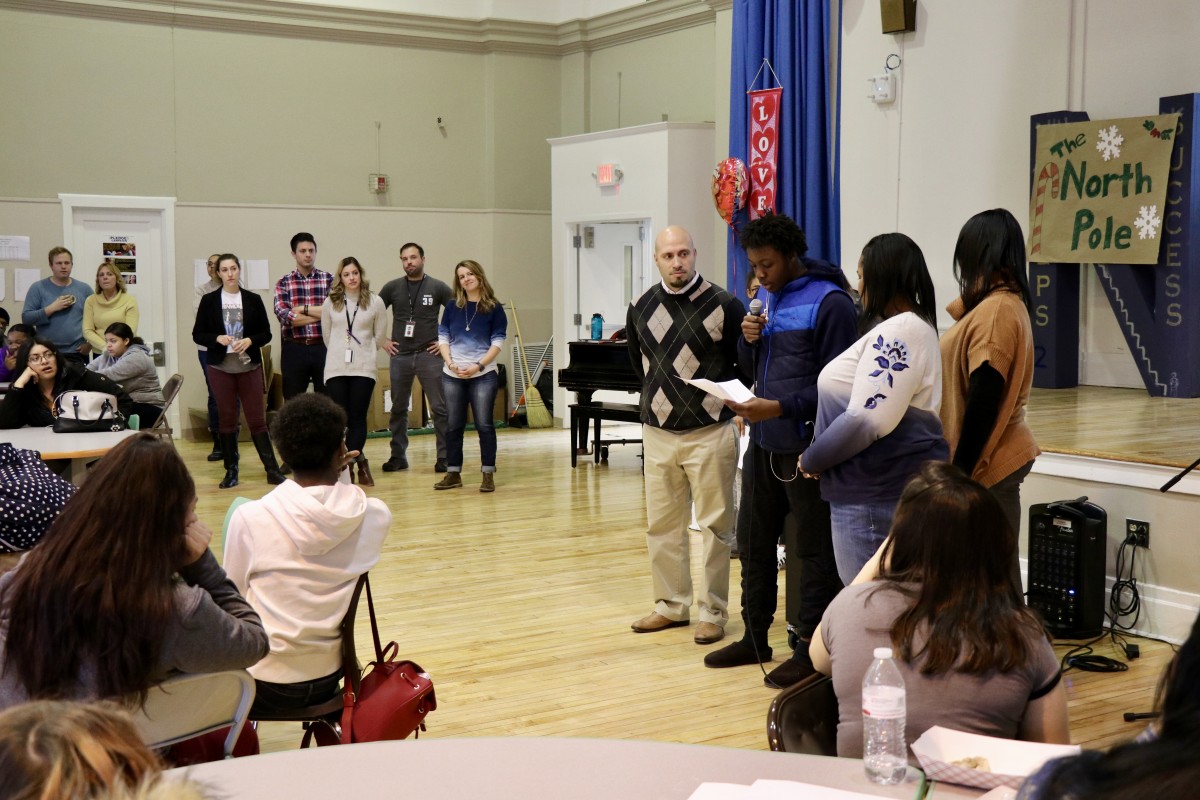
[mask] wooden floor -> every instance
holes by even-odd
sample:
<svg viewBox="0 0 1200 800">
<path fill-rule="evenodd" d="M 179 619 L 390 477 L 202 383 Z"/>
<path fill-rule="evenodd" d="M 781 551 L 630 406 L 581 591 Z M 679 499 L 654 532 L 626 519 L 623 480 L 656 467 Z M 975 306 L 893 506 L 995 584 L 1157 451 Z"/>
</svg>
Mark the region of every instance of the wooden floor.
<svg viewBox="0 0 1200 800">
<path fill-rule="evenodd" d="M 1027 419 L 1043 451 L 1091 456 L 1115 460 L 1183 467 L 1200 457 L 1200 397 L 1191 399 L 1151 397 L 1142 389 L 1082 386 L 1071 389 L 1034 389 L 1031 394 Z"/>
<path fill-rule="evenodd" d="M 396 516 L 381 562 L 371 574 L 385 640 L 397 639 L 401 655 L 416 660 L 434 676 L 440 708 L 429 719 L 429 737 L 526 736 L 610 737 L 767 749 L 764 719 L 774 691 L 764 687 L 759 667 L 716 670 L 704 668 L 701 657 L 711 648 L 694 645 L 689 627 L 650 634 L 632 634 L 629 623 L 652 610 L 644 531 L 644 504 L 638 445 L 612 447 L 610 462 L 596 466 L 589 457 L 571 470 L 567 431 L 557 430 L 501 430 L 496 494 L 478 493 L 478 473 L 468 470 L 464 489 L 434 492 L 433 436 L 413 436 L 409 472 L 383 474 L 387 439 L 369 439 L 367 449 L 379 486 L 369 491 L 389 504 Z M 1121 711 L 1149 709 L 1157 676 L 1171 654 L 1170 647 L 1142 642 L 1143 656 L 1123 675 L 1068 674 L 1073 739 L 1097 747 L 1136 734 L 1141 726 L 1121 722 Z M 242 452 L 242 485 L 231 491 L 215 489 L 223 470 L 204 460 L 205 445 L 179 442 L 198 485 L 200 515 L 218 533 L 213 548 L 220 555 L 220 526 L 233 495 L 259 497 L 269 489 L 251 453 Z M 299 725 L 272 723 L 259 729 L 266 752 L 298 746 Z M 741 635 L 737 561 L 733 564 L 730 636 Z M 777 660 L 786 656 L 786 631 L 777 621 L 770 636 Z M 358 635 L 360 656 L 369 651 L 370 629 L 361 614 Z M 468 445 L 467 465 L 478 464 L 478 448 Z M 698 547 L 693 547 L 693 575 L 699 575 Z"/>
</svg>

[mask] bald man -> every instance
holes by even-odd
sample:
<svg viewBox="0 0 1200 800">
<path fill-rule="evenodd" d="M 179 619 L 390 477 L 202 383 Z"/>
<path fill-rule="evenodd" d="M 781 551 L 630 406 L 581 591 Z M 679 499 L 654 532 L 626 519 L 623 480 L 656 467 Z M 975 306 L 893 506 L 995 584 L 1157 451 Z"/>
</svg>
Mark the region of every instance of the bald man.
<svg viewBox="0 0 1200 800">
<path fill-rule="evenodd" d="M 722 640 L 728 617 L 728 594 L 733 521 L 733 485 L 737 456 L 737 438 L 732 411 L 718 399 L 680 380 L 704 378 L 719 382 L 737 378 L 737 344 L 745 308 L 736 297 L 696 273 L 696 249 L 690 233 L 678 226 L 668 226 L 656 236 L 654 258 L 662 279 L 629 307 L 626 327 L 631 359 L 642 384 L 641 402 L 648 541 L 655 605 L 653 613 L 631 624 L 634 632 L 647 633 L 688 625 L 693 597 L 688 526 L 693 502 L 703 541 L 704 573 L 698 600 L 699 623 L 693 637 L 697 644 L 707 645 Z"/>
</svg>

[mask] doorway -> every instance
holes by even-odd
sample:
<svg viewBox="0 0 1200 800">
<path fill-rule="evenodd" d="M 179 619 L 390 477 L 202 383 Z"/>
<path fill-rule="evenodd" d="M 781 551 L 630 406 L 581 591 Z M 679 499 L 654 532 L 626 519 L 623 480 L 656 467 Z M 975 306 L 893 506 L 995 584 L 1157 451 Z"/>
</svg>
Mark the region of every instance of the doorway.
<svg viewBox="0 0 1200 800">
<path fill-rule="evenodd" d="M 604 320 L 602 338 L 607 338 L 625 327 L 626 312 L 631 302 L 639 297 L 649 285 L 644 266 L 646 259 L 646 232 L 649 228 L 647 220 L 583 222 L 573 225 L 573 245 L 576 268 L 576 292 L 574 314 L 576 339 L 591 339 L 591 321 L 594 314 L 600 313 Z"/>
<path fill-rule="evenodd" d="M 62 205 L 64 245 L 73 252 L 75 265 L 73 276 L 94 286 L 96 269 L 103 263 L 115 265 L 126 281 L 126 290 L 137 299 L 139 315 L 137 335 L 145 341 L 155 360 L 160 384 L 165 385 L 167 378 L 178 371 L 178 341 L 175 317 L 174 198 L 59 194 Z M 168 414 L 168 422 L 177 435 L 180 430 L 178 405 L 173 405 Z"/>
</svg>

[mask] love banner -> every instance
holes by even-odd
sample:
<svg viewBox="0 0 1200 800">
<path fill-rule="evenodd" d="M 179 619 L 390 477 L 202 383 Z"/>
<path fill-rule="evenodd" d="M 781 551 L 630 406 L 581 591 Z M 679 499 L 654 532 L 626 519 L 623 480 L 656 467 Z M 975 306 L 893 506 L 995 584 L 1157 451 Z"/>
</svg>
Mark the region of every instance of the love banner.
<svg viewBox="0 0 1200 800">
<path fill-rule="evenodd" d="M 775 211 L 779 129 L 778 122 L 782 88 L 749 91 L 750 101 L 750 166 L 749 214 L 752 220 Z"/>
</svg>

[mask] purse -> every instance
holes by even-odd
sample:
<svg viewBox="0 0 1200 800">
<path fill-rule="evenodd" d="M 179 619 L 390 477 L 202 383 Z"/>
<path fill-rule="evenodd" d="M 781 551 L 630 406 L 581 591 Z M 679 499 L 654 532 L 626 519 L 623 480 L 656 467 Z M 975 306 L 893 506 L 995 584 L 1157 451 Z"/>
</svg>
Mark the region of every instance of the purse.
<svg viewBox="0 0 1200 800">
<path fill-rule="evenodd" d="M 126 421 L 118 409 L 118 402 L 116 396 L 103 392 L 71 390 L 62 393 L 55 398 L 53 431 L 57 433 L 66 433 L 120 431 L 126 429 Z"/>
<path fill-rule="evenodd" d="M 385 647 L 381 647 L 369 581 L 365 579 L 365 585 L 376 657 L 358 682 L 358 691 L 355 695 L 352 671 L 357 671 L 357 665 L 344 665 L 343 712 L 341 723 L 341 744 L 403 739 L 425 730 L 425 717 L 437 708 L 436 697 L 431 677 L 418 665 L 410 660 L 397 660 L 398 645 L 394 640 Z"/>
</svg>

